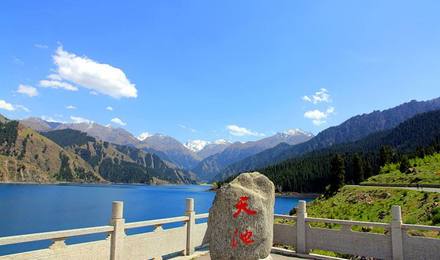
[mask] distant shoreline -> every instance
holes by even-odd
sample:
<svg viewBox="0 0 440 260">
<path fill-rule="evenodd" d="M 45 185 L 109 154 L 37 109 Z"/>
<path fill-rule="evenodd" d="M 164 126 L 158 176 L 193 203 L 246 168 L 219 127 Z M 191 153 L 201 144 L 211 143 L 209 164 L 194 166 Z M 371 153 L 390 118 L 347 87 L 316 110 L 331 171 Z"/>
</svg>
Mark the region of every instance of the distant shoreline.
<svg viewBox="0 0 440 260">
<path fill-rule="evenodd" d="M 316 193 L 308 193 L 290 192 L 276 192 L 275 195 L 275 197 L 283 198 L 282 197 L 288 198 L 307 199 L 314 199 L 320 196 L 322 194 Z M 216 192 L 219 188 L 212 188 L 208 190 L 206 190 L 212 192 Z"/>
<path fill-rule="evenodd" d="M 100 182 L 93 183 L 85 182 L 0 182 L 0 185 L 6 184 L 29 185 L 100 185 L 104 186 L 113 185 L 126 185 L 149 186 L 170 186 L 189 185 L 193 185 L 204 186 L 208 187 L 212 185 L 204 183 L 200 184 L 175 184 L 171 183 L 157 184 L 133 183 L 122 183 Z M 288 192 L 276 192 L 274 196 L 279 197 L 305 199 L 314 199 L 320 196 L 322 194 L 314 193 L 310 193 Z M 206 191 L 215 192 L 218 190 L 217 189 L 211 188 Z"/>
<path fill-rule="evenodd" d="M 274 195 L 277 197 L 295 198 L 304 199 L 314 199 L 320 196 L 322 194 L 314 193 L 307 193 L 289 192 L 278 192 Z"/>
<path fill-rule="evenodd" d="M 166 183 L 159 183 L 161 184 L 155 183 L 150 184 L 142 183 L 123 183 L 103 182 L 0 182 L 0 185 L 5 184 L 10 184 L 31 185 L 104 185 L 133 185 L 144 186 L 142 185 L 149 186 L 169 186 L 188 185 L 192 185 L 207 186 L 209 185 L 191 184 L 186 184 Z"/>
</svg>

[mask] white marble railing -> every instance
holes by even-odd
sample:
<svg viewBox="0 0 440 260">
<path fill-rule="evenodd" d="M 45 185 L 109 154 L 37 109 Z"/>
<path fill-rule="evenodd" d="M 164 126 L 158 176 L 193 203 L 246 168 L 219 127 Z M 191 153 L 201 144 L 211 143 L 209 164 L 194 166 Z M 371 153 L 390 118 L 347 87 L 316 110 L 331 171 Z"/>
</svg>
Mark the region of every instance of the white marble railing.
<svg viewBox="0 0 440 260">
<path fill-rule="evenodd" d="M 440 233 L 440 226 L 430 226 L 403 224 L 402 222 L 400 206 L 392 206 L 392 219 L 391 223 L 384 223 L 317 218 L 307 218 L 306 205 L 305 201 L 300 201 L 297 208 L 297 216 L 275 215 L 276 218 L 292 220 L 296 221 L 296 225 L 286 224 L 274 224 L 274 243 L 277 244 L 289 245 L 295 248 L 296 255 L 308 255 L 311 250 L 316 249 L 331 251 L 343 254 L 371 257 L 382 259 L 408 260 L 419 259 L 440 259 L 440 239 L 417 236 L 412 236 L 408 234 L 408 230 L 426 230 Z M 360 232 L 351 230 L 353 226 L 367 227 L 369 228 L 374 227 L 383 228 L 385 234 L 368 232 Z M 340 225 L 340 229 L 336 229 L 311 227 L 309 223 L 320 223 Z"/>
<path fill-rule="evenodd" d="M 44 240 L 53 240 L 49 248 L 2 256 L 0 258 L 13 260 L 30 259 L 50 260 L 57 259 L 79 259 L 83 260 L 94 259 L 112 260 L 131 259 L 161 259 L 162 256 L 180 252 L 185 255 L 191 255 L 196 247 L 201 246 L 207 227 L 206 223 L 196 224 L 195 220 L 208 218 L 208 213 L 196 215 L 194 211 L 194 204 L 193 199 L 186 199 L 186 210 L 184 216 L 154 220 L 126 223 L 123 217 L 123 202 L 113 202 L 111 224 L 105 226 L 50 232 L 4 237 L 0 237 L 0 246 Z M 440 259 L 440 239 L 412 236 L 408 234 L 408 230 L 426 230 L 440 233 L 440 227 L 436 226 L 411 225 L 402 223 L 400 207 L 395 205 L 392 210 L 392 223 L 383 223 L 316 218 L 307 218 L 306 205 L 304 201 L 300 201 L 297 210 L 297 216 L 275 215 L 275 218 L 294 220 L 296 224 L 274 224 L 274 243 L 293 247 L 297 256 L 307 256 L 312 249 L 321 249 L 346 254 L 373 257 L 383 259 Z M 72 237 L 94 234 L 108 233 L 107 239 L 70 245 L 66 245 L 65 240 Z M 384 229 L 386 234 L 353 231 L 352 226 L 376 227 Z M 143 227 L 154 227 L 154 231 L 131 235 L 126 235 L 126 230 Z M 340 225 L 340 229 L 311 227 L 309 223 L 323 223 Z M 179 227 L 165 229 L 161 226 L 172 223 L 184 223 Z"/>
<path fill-rule="evenodd" d="M 40 233 L 5 237 L 0 237 L 0 253 L 1 251 L 1 246 L 13 244 L 46 240 L 53 240 L 49 248 L 8 255 L 0 256 L 0 259 L 9 259 L 13 260 L 36 259 L 52 260 L 59 259 L 79 259 L 83 260 L 94 259 L 109 259 L 113 260 L 132 259 L 160 259 L 165 255 L 182 252 L 185 255 L 191 255 L 196 247 L 201 246 L 203 238 L 207 228 L 207 223 L 196 224 L 195 220 L 200 219 L 207 218 L 209 214 L 202 214 L 196 215 L 194 211 L 194 203 L 193 199 L 187 199 L 185 215 L 178 217 L 127 223 L 126 224 L 123 215 L 123 202 L 113 202 L 112 211 L 111 224 L 106 226 Z M 90 242 L 68 245 L 65 242 L 68 238 L 99 233 L 108 233 L 107 239 Z M 154 231 L 131 235 L 126 235 L 126 230 L 143 227 L 154 227 Z M 175 228 L 163 229 L 161 226 L 172 223 L 183 223 L 184 225 Z"/>
</svg>

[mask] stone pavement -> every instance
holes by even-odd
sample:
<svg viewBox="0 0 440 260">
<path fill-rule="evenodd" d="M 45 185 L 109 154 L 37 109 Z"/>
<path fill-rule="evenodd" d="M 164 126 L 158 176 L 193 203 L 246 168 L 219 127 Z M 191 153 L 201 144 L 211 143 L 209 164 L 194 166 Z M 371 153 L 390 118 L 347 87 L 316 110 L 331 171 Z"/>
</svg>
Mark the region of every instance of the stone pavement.
<svg viewBox="0 0 440 260">
<path fill-rule="evenodd" d="M 273 260 L 304 260 L 304 258 L 300 258 L 288 256 L 286 256 L 275 254 L 271 254 Z M 208 253 L 208 255 L 205 255 L 194 259 L 201 260 L 211 260 Z"/>
</svg>

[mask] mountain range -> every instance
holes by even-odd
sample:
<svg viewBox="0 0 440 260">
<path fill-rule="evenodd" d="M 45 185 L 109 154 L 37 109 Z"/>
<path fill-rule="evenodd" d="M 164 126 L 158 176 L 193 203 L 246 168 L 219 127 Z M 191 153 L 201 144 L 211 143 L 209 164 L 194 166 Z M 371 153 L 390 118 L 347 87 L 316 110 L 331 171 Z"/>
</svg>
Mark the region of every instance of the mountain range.
<svg viewBox="0 0 440 260">
<path fill-rule="evenodd" d="M 401 163 L 409 158 L 423 158 L 427 155 L 435 154 L 440 152 L 440 109 L 418 114 L 390 129 L 379 131 L 353 142 L 343 143 L 310 152 L 259 170 L 273 181 L 278 191 L 314 192 L 325 193 L 332 190 L 331 186 L 337 184 L 338 180 L 346 184 L 358 184 L 364 180 L 381 172 L 381 167 L 389 163 Z M 340 171 L 334 172 L 335 161 L 343 167 L 341 180 Z M 416 174 L 408 174 L 408 178 L 416 182 L 420 181 L 420 177 Z M 230 175 L 229 179 L 234 178 Z"/>
<path fill-rule="evenodd" d="M 63 129 L 40 133 L 16 121 L 9 120 L 0 116 L 0 181 L 5 182 L 36 182 L 41 183 L 64 182 L 111 182 L 134 183 L 195 183 L 195 176 L 169 163 L 162 161 L 158 156 L 143 151 L 134 147 L 117 145 L 95 139 L 82 132 L 71 129 Z"/>
<path fill-rule="evenodd" d="M 134 147 L 140 149 L 145 152 L 157 155 L 162 160 L 174 165 L 181 169 L 195 172 L 199 180 L 206 181 L 210 180 L 225 167 L 232 163 L 240 160 L 269 148 L 273 147 L 281 143 L 296 144 L 309 140 L 313 135 L 299 129 L 292 129 L 260 140 L 242 143 L 238 142 L 232 143 L 225 140 L 218 140 L 213 142 L 197 141 L 190 142 L 183 144 L 174 138 L 166 135 L 160 134 L 149 135 L 142 138 L 137 138 L 127 131 L 121 128 L 114 128 L 110 126 L 103 126 L 93 122 L 87 123 L 79 123 L 75 124 L 69 123 L 49 122 L 36 117 L 22 120 L 22 124 L 42 133 L 66 129 L 71 129 L 81 131 L 98 140 L 118 145 L 124 145 Z"/>
<path fill-rule="evenodd" d="M 232 164 L 227 167 L 213 179 L 221 180 L 237 173 L 266 167 L 310 152 L 329 147 L 336 144 L 351 142 L 359 140 L 373 133 L 393 128 L 408 119 L 418 114 L 435 110 L 440 109 L 440 98 L 436 98 L 428 101 L 418 101 L 414 100 L 389 109 L 355 116 L 349 119 L 337 126 L 331 127 L 321 132 L 313 138 L 306 142 L 296 145 L 281 144 L 271 148 Z"/>
</svg>

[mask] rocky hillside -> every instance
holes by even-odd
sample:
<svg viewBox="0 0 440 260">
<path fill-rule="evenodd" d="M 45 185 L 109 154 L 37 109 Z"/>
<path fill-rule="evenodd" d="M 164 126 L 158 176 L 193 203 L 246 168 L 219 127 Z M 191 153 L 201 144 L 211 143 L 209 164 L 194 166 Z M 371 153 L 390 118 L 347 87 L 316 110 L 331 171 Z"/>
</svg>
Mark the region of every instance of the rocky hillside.
<svg viewBox="0 0 440 260">
<path fill-rule="evenodd" d="M 20 124 L 16 121 L 7 121 L 0 124 L 0 180 L 3 182 L 39 182 L 43 183 L 58 182 L 102 182 L 106 180 L 96 173 L 92 167 L 80 157 L 69 151 L 65 150 L 55 143 L 37 132 Z"/>
<path fill-rule="evenodd" d="M 133 183 L 150 183 L 154 182 L 185 183 L 191 183 L 195 182 L 195 177 L 189 173 L 161 160 L 158 156 L 143 151 L 133 147 L 114 144 L 107 142 L 101 141 L 89 136 L 85 133 L 76 130 L 68 129 L 58 130 L 43 133 L 44 135 L 61 146 L 68 151 L 79 156 L 89 164 L 97 172 L 105 179 L 112 182 Z"/>
<path fill-rule="evenodd" d="M 65 182 L 94 182 L 149 183 L 195 183 L 195 177 L 188 172 L 179 169 L 175 166 L 165 162 L 155 155 L 147 153 L 133 147 L 117 145 L 97 140 L 84 133 L 70 129 L 58 130 L 47 132 L 43 135 L 32 129 L 16 121 L 10 121 L 1 116 L 0 127 L 0 182 L 35 182 L 42 183 Z"/>
<path fill-rule="evenodd" d="M 104 126 L 93 122 L 87 123 L 64 123 L 50 122 L 37 118 L 30 118 L 20 121 L 25 125 L 39 132 L 47 132 L 56 130 L 71 129 L 80 131 L 99 140 L 119 145 L 126 145 L 136 147 L 148 153 L 153 153 L 160 157 L 161 159 L 169 162 L 183 169 L 190 169 L 196 166 L 200 159 L 197 154 L 191 151 L 178 141 L 171 137 L 159 134 L 153 135 L 141 140 L 135 137 L 129 132 L 122 128 L 116 128 L 109 126 Z"/>
<path fill-rule="evenodd" d="M 51 122 L 38 118 L 32 117 L 19 121 L 24 125 L 33 129 L 40 132 L 46 132 L 56 130 L 68 129 L 72 129 L 87 133 L 88 135 L 107 142 L 122 145 L 134 145 L 138 143 L 138 139 L 134 137 L 131 133 L 121 128 L 114 128 L 110 126 L 103 126 L 99 124 L 93 122 L 87 123 L 69 123 Z"/>
<path fill-rule="evenodd" d="M 166 160 L 170 161 L 179 167 L 183 169 L 190 169 L 196 166 L 201 159 L 193 152 L 187 148 L 181 143 L 172 137 L 160 134 L 156 134 L 146 138 L 138 143 L 136 147 L 145 151 L 155 153 L 160 157 Z"/>
</svg>

